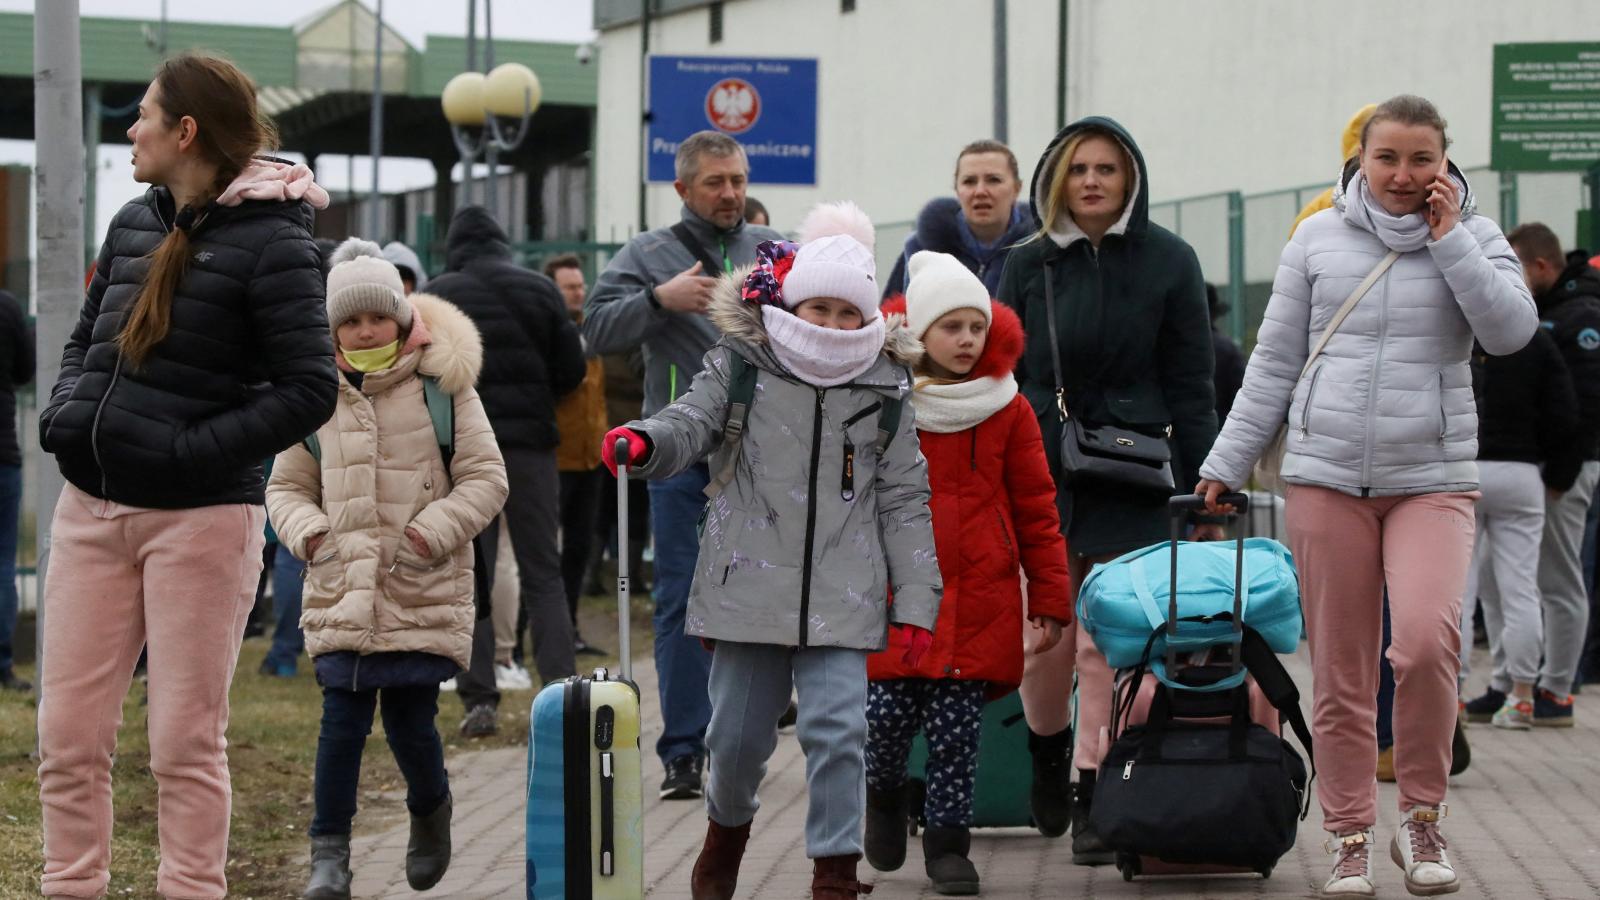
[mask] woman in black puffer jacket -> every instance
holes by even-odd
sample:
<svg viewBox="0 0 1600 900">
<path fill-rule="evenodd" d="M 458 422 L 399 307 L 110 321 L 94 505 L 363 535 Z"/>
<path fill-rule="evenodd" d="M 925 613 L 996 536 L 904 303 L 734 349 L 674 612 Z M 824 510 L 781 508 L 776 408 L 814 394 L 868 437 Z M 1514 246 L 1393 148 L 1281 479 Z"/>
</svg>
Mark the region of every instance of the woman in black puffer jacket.
<svg viewBox="0 0 1600 900">
<path fill-rule="evenodd" d="M 158 781 L 161 860 L 156 889 L 164 897 L 223 898 L 231 788 L 224 748 L 230 683 L 262 560 L 264 480 L 260 462 L 301 439 L 332 416 L 337 387 L 318 251 L 310 236 L 312 209 L 328 202 L 304 167 L 254 157 L 276 137 L 257 112 L 254 86 L 235 66 L 214 57 L 184 53 L 163 64 L 140 105 L 138 122 L 130 129 L 135 179 L 153 186 L 115 215 L 97 262 L 84 306 L 63 353 L 61 373 L 40 419 L 41 445 L 55 456 L 68 483 L 56 506 L 43 602 L 47 609 L 39 730 L 46 896 L 98 896 L 107 887 L 111 822 L 110 768 L 120 711 L 141 647 L 148 644 L 150 768 Z"/>
</svg>

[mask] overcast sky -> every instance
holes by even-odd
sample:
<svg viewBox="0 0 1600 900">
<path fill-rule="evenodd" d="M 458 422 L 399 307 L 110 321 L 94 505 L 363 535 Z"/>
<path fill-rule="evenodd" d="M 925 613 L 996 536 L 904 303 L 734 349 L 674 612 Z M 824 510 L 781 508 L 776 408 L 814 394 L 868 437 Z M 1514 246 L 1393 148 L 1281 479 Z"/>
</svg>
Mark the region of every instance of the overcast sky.
<svg viewBox="0 0 1600 900">
<path fill-rule="evenodd" d="M 581 42 L 593 39 L 591 0 L 486 0 L 493 3 L 496 38 Z M 168 20 L 249 25 L 290 26 L 311 15 L 338 4 L 339 0 L 272 0 L 260 3 L 218 3 L 214 0 L 166 0 Z M 467 0 L 384 0 L 385 22 L 415 46 L 422 47 L 427 33 L 462 37 L 466 32 Z M 96 207 L 97 224 L 102 230 L 118 208 L 145 188 L 132 181 L 128 146 L 112 145 L 101 148 Z M 78 0 L 82 16 L 159 20 L 162 0 Z M 383 162 L 382 187 L 387 192 L 432 184 L 434 171 L 426 161 L 391 159 Z M 320 181 L 333 192 L 345 191 L 348 179 L 345 158 L 328 154 L 320 162 Z M 32 142 L 0 141 L 0 163 L 35 163 Z M 366 157 L 355 159 L 355 183 L 362 192 L 370 185 L 371 169 Z M 33 12 L 36 0 L 0 0 L 0 12 Z M 478 29 L 482 36 L 485 0 L 479 0 Z M 362 0 L 369 9 L 375 9 L 377 0 Z"/>
</svg>

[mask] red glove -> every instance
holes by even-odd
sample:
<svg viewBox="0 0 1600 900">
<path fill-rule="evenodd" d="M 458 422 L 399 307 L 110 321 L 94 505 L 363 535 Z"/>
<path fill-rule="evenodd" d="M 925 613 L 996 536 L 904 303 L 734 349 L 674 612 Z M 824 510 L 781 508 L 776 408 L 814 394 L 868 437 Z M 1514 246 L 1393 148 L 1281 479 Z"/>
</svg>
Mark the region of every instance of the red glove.
<svg viewBox="0 0 1600 900">
<path fill-rule="evenodd" d="M 602 439 L 602 455 L 603 461 L 613 475 L 617 474 L 617 462 L 615 454 L 615 444 L 619 438 L 625 438 L 628 443 L 628 456 L 627 465 L 631 467 L 643 462 L 649 454 L 650 446 L 644 434 L 625 427 L 617 427 L 608 432 Z"/>
<path fill-rule="evenodd" d="M 931 631 L 914 625 L 906 624 L 894 625 L 896 631 L 905 641 L 907 648 L 901 660 L 908 666 L 916 667 L 931 648 L 933 641 L 933 635 Z"/>
</svg>

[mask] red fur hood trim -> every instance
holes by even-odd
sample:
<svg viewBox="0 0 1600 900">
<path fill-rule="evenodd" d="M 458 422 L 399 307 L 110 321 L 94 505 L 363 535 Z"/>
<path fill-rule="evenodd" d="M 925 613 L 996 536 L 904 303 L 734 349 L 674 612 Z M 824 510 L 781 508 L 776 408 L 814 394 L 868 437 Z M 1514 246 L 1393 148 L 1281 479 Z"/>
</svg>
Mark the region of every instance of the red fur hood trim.
<svg viewBox="0 0 1600 900">
<path fill-rule="evenodd" d="M 996 300 L 991 300 L 991 325 L 984 351 L 968 377 L 975 378 L 1004 376 L 1013 373 L 1025 349 L 1025 335 L 1021 321 L 1014 311 L 1007 305 Z M 888 314 L 906 312 L 906 302 L 903 294 L 895 294 L 881 306 L 881 313 Z"/>
</svg>

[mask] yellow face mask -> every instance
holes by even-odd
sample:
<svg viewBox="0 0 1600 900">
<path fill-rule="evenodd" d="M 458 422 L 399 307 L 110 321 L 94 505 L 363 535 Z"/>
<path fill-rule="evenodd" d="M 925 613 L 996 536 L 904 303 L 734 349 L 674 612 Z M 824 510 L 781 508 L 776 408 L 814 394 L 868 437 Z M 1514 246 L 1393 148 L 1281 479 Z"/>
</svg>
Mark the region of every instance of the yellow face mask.
<svg viewBox="0 0 1600 900">
<path fill-rule="evenodd" d="M 371 373 L 381 371 L 392 367 L 398 359 L 400 346 L 399 339 L 380 347 L 362 350 L 354 350 L 341 347 L 341 351 L 351 367 L 362 373 Z"/>
</svg>

